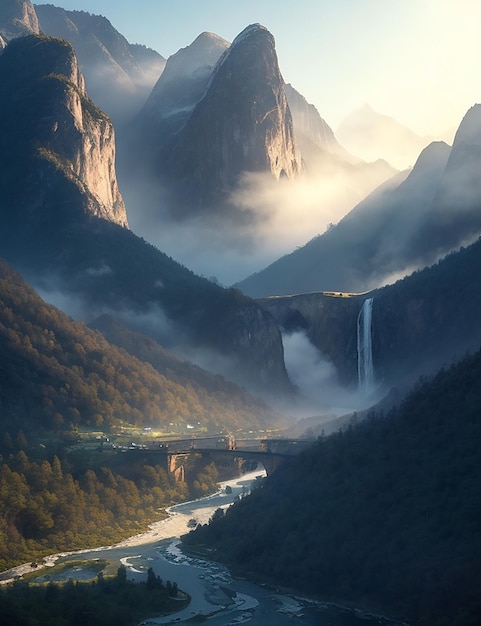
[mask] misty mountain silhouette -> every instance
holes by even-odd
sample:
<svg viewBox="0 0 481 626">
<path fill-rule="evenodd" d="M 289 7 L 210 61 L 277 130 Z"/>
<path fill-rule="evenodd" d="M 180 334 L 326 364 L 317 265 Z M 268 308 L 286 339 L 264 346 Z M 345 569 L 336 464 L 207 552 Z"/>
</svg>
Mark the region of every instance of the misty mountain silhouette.
<svg viewBox="0 0 481 626">
<path fill-rule="evenodd" d="M 336 129 L 336 135 L 341 143 L 351 151 L 367 161 L 383 158 L 397 168 L 402 169 L 413 166 L 419 154 L 432 140 L 428 137 L 421 137 L 405 126 L 401 124 L 391 117 L 380 113 L 372 109 L 368 104 L 364 105 L 347 116 Z"/>
<path fill-rule="evenodd" d="M 276 56 L 274 38 L 263 26 L 256 24 L 248 27 L 229 45 L 222 39 L 209 33 L 202 34 L 188 47 L 169 58 L 166 67 L 131 132 L 134 148 L 127 151 L 135 154 L 142 170 L 146 169 L 168 192 L 170 210 L 175 216 L 195 215 L 233 211 L 228 198 L 244 172 L 269 172 L 275 179 L 296 177 L 301 170 L 301 160 L 294 138 L 292 121 Z"/>
<path fill-rule="evenodd" d="M 13 39 L 0 57 L 0 149 L 8 158 L 0 171 L 0 241 L 3 257 L 19 268 L 31 284 L 68 295 L 79 303 L 86 320 L 104 311 L 115 311 L 139 321 L 142 314 L 151 318 L 150 330 L 163 344 L 189 346 L 199 354 L 206 350 L 211 360 L 216 356 L 225 374 L 261 389 L 289 393 L 291 388 L 284 366 L 280 333 L 274 321 L 251 300 L 235 290 L 227 290 L 194 274 L 129 231 L 126 226 L 125 208 L 117 186 L 115 174 L 115 150 L 111 121 L 88 98 L 73 49 L 66 41 L 37 35 Z"/>
<path fill-rule="evenodd" d="M 34 5 L 41 31 L 53 37 L 66 39 L 72 44 L 78 58 L 81 70 L 85 78 L 88 92 L 93 101 L 112 118 L 117 130 L 139 111 L 156 81 L 164 69 L 166 61 L 158 52 L 144 46 L 130 43 L 112 25 L 107 18 L 82 11 L 70 11 L 50 5 Z"/>
<path fill-rule="evenodd" d="M 395 176 L 368 196 L 337 224 L 302 247 L 276 261 L 266 268 L 235 285 L 253 297 L 317 291 L 367 291 L 419 268 L 433 263 L 446 254 L 475 239 L 481 231 L 481 192 L 479 180 L 481 141 L 481 105 L 475 105 L 462 120 L 451 149 L 445 142 L 434 142 L 424 149 L 411 172 Z"/>
</svg>

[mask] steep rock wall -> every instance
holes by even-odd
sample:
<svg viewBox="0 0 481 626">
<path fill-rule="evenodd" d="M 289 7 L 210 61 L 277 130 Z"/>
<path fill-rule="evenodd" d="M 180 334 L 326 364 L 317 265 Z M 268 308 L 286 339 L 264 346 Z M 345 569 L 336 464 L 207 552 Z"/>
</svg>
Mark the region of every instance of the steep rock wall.
<svg viewBox="0 0 481 626">
<path fill-rule="evenodd" d="M 4 193 L 3 202 L 17 206 L 22 213 L 35 214 L 37 221 L 48 215 L 67 218 L 75 205 L 84 214 L 100 217 L 124 226 L 128 225 L 125 207 L 119 190 L 115 173 L 115 143 L 114 132 L 110 119 L 92 103 L 85 91 L 85 83 L 72 48 L 67 42 L 42 36 L 31 35 L 12 41 L 1 56 L 0 72 L 3 88 L 3 98 L 0 94 L 1 144 L 5 154 L 21 154 L 21 162 L 11 159 L 2 173 Z M 23 186 L 16 184 L 20 175 L 25 176 L 27 184 Z"/>
<path fill-rule="evenodd" d="M 258 299 L 258 303 L 271 314 L 280 326 L 287 332 L 298 330 L 304 331 L 314 346 L 336 366 L 341 382 L 352 386 L 357 384 L 357 346 L 356 327 L 357 317 L 364 300 L 373 297 L 372 322 L 372 350 L 375 384 L 388 388 L 399 383 L 413 383 L 419 376 L 429 374 L 463 357 L 467 351 L 477 351 L 481 343 L 481 321 L 478 313 L 481 308 L 481 238 L 476 243 L 447 257 L 435 265 L 384 288 L 367 293 L 348 297 L 340 293 L 330 294 L 316 293 Z"/>
<path fill-rule="evenodd" d="M 35 8 L 30 0 L 2 0 L 0 7 L 0 34 L 7 43 L 13 38 L 26 35 L 32 33 L 39 34 L 39 25 Z"/>
<path fill-rule="evenodd" d="M 248 27 L 239 35 L 219 61 L 205 95 L 198 103 L 177 141 L 172 154 L 173 171 L 186 177 L 204 198 L 232 188 L 244 172 L 269 172 L 276 178 L 297 176 L 301 169 L 300 154 L 295 143 L 292 121 L 276 56 L 274 39 L 267 29 L 257 24 Z"/>
</svg>

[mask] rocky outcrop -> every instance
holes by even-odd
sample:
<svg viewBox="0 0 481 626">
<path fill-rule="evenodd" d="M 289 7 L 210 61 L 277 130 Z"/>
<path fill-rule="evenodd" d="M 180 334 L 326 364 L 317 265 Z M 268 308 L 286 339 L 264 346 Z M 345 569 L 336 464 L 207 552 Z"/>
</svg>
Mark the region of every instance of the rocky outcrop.
<svg viewBox="0 0 481 626">
<path fill-rule="evenodd" d="M 340 383 L 352 387 L 357 385 L 357 340 L 356 319 L 365 297 L 361 296 L 343 297 L 340 293 L 333 295 L 329 295 L 322 293 L 310 293 L 281 297 L 263 298 L 256 301 L 277 321 L 284 333 L 303 332 L 323 356 L 334 363 L 338 373 Z"/>
<path fill-rule="evenodd" d="M 297 177 L 302 169 L 301 156 L 294 138 L 293 124 L 278 63 L 273 36 L 260 24 L 248 26 L 229 46 L 226 41 L 210 33 L 203 33 L 192 44 L 169 59 L 164 73 L 158 82 L 136 123 L 132 133 L 135 149 L 129 151 L 139 155 L 142 173 L 148 168 L 159 185 L 172 192 L 168 202 L 177 217 L 230 213 L 229 196 L 237 187 L 246 173 L 269 174 L 274 180 Z"/>
<path fill-rule="evenodd" d="M 31 0 L 2 0 L 0 7 L 0 35 L 7 43 L 14 38 L 31 34 L 38 34 L 40 31 L 36 12 Z"/>
<path fill-rule="evenodd" d="M 38 5 L 36 9 L 42 32 L 54 37 L 64 38 L 73 45 L 86 81 L 88 93 L 95 103 L 113 119 L 116 124 L 122 125 L 139 111 L 149 93 L 165 66 L 165 59 L 156 52 L 143 46 L 130 44 L 124 36 L 119 33 L 105 17 L 98 15 L 92 15 L 83 11 L 69 11 L 50 5 Z"/>
<path fill-rule="evenodd" d="M 286 332 L 303 331 L 321 354 L 335 365 L 341 382 L 351 387 L 357 386 L 357 319 L 364 300 L 373 296 L 372 323 L 372 343 L 375 384 L 386 390 L 394 385 L 412 383 L 421 375 L 428 375 L 462 357 L 469 351 L 477 351 L 481 342 L 481 242 L 480 238 L 476 243 L 448 256 L 443 260 L 394 284 L 366 294 L 316 293 L 261 299 L 257 301 L 278 323 Z"/>
<path fill-rule="evenodd" d="M 215 69 L 207 91 L 195 108 L 173 147 L 169 172 L 185 184 L 199 207 L 232 190 L 245 172 L 270 172 L 275 179 L 296 177 L 301 169 L 300 154 L 295 143 L 292 121 L 277 60 L 273 36 L 263 27 L 257 24 L 248 27 L 236 38 Z"/>
<path fill-rule="evenodd" d="M 237 292 L 224 289 L 194 274 L 127 230 L 125 210 L 115 179 L 113 131 L 111 121 L 88 98 L 73 49 L 67 41 L 32 35 L 12 40 L 0 57 L 0 153 L 5 156 L 0 171 L 0 248 L 4 257 L 23 272 L 31 283 L 62 294 L 62 302 L 76 302 L 87 318 L 111 310 L 139 323 L 140 329 L 166 345 L 199 354 L 208 352 L 210 357 L 222 364 L 222 374 L 259 390 L 289 393 L 292 389 L 284 365 L 281 337 L 276 322 L 250 299 Z"/>
<path fill-rule="evenodd" d="M 2 153 L 11 157 L 2 169 L 2 211 L 14 206 L 18 207 L 18 215 L 29 215 L 26 226 L 32 222 L 45 224 L 53 218 L 60 220 L 79 219 L 81 215 L 99 217 L 127 227 L 127 218 L 124 203 L 118 187 L 115 171 L 115 146 L 113 126 L 108 117 L 93 104 L 86 93 L 84 82 L 73 49 L 67 42 L 43 36 L 32 35 L 13 40 L 2 55 L 0 61 L 0 80 L 2 87 L 0 98 L 0 142 Z M 20 160 L 14 159 L 14 155 L 22 155 Z M 18 180 L 24 180 L 24 185 L 18 185 Z"/>
</svg>

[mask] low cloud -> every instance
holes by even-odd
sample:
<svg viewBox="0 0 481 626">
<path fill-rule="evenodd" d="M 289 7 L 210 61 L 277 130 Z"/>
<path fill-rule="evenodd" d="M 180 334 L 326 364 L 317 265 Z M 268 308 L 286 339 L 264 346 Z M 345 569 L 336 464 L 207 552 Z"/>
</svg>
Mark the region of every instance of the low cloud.
<svg viewBox="0 0 481 626">
<path fill-rule="evenodd" d="M 297 413 L 306 416 L 318 413 L 342 414 L 365 408 L 373 402 L 372 398 L 368 399 L 356 389 L 348 389 L 339 384 L 336 368 L 327 358 L 323 356 L 309 340 L 304 332 L 299 331 L 283 335 L 283 341 L 286 367 L 291 380 L 299 388 L 300 400 L 297 404 Z"/>
<path fill-rule="evenodd" d="M 341 218 L 377 184 L 378 179 L 367 181 L 361 172 L 347 171 L 340 167 L 313 175 L 304 175 L 295 180 L 276 180 L 269 174 L 246 173 L 237 189 L 230 197 L 230 211 L 211 213 L 206 211 L 176 220 L 169 211 L 169 206 L 157 184 L 150 180 L 134 186 L 130 184 L 123 192 L 127 206 L 129 222 L 133 231 L 196 273 L 209 278 L 215 277 L 221 284 L 228 286 L 265 267 L 280 257 L 303 245 Z"/>
</svg>

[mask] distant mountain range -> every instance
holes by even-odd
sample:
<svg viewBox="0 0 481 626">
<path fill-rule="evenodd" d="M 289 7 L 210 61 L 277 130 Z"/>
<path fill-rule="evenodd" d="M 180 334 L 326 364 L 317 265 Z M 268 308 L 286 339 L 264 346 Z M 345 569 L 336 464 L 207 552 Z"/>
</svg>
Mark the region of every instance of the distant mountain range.
<svg viewBox="0 0 481 626">
<path fill-rule="evenodd" d="M 309 223 L 318 233 L 334 216 L 342 215 L 367 194 L 397 171 L 386 162 L 367 163 L 350 154 L 337 141 L 332 131 L 313 105 L 283 80 L 277 57 L 274 38 L 261 24 L 249 25 L 231 44 L 212 33 L 203 33 L 191 44 L 170 57 L 163 72 L 139 115 L 125 129 L 119 140 L 119 172 L 134 229 L 172 255 L 180 254 L 183 261 L 190 265 L 192 257 L 199 258 L 203 273 L 216 276 L 225 263 L 221 257 L 235 252 L 243 261 L 252 265 L 252 255 L 271 258 L 274 252 L 264 251 L 273 248 L 277 254 L 285 251 L 284 238 L 299 243 L 298 228 Z M 293 230 L 284 225 L 284 214 L 297 225 Z M 176 239 L 186 242 L 185 248 L 176 253 Z M 280 238 L 274 232 L 280 228 L 290 231 Z M 233 281 L 221 275 L 221 282 L 228 284 Z"/>
<path fill-rule="evenodd" d="M 335 131 L 338 139 L 346 148 L 368 162 L 383 158 L 396 168 L 403 170 L 414 165 L 420 152 L 431 142 L 432 138 L 420 136 L 391 117 L 377 112 L 367 104 L 354 111 L 344 119 Z"/>
<path fill-rule="evenodd" d="M 347 152 L 314 107 L 281 78 L 273 36 L 260 24 L 249 25 L 231 44 L 211 33 L 203 33 L 191 44 L 171 57 L 162 71 L 162 58 L 145 50 L 143 66 L 138 53 L 104 18 L 47 7 L 39 9 L 40 25 L 71 35 L 92 81 L 101 54 L 106 85 L 140 85 L 146 86 L 146 76 L 155 66 L 161 73 L 138 118 L 123 126 L 121 143 L 123 184 L 130 180 L 135 193 L 146 183 L 132 212 L 135 218 L 145 209 L 151 217 L 158 211 L 157 201 L 168 205 L 151 227 L 170 233 L 169 226 L 184 219 L 200 238 L 208 232 L 220 234 L 224 246 L 254 244 L 255 239 L 242 239 L 243 233 L 269 227 L 269 211 L 257 216 L 249 201 L 236 205 L 236 194 L 251 174 L 286 192 L 302 177 L 320 182 L 342 171 L 346 183 L 354 171 L 361 181 L 355 194 L 377 186 L 376 179 L 386 181 L 334 226 L 264 270 L 238 284 L 247 296 L 236 289 L 226 289 L 196 275 L 128 230 L 129 216 L 117 182 L 114 129 L 108 116 L 90 99 L 73 47 L 66 41 L 39 34 L 33 6 L 29 1 L 4 3 L 0 32 L 8 44 L 0 56 L 0 148 L 7 158 L 0 172 L 1 252 L 47 297 L 58 297 L 86 320 L 112 311 L 134 330 L 146 332 L 162 344 L 200 363 L 207 363 L 250 388 L 289 395 L 293 391 L 284 364 L 281 333 L 272 315 L 248 297 L 324 291 L 367 291 L 434 261 L 460 246 L 475 240 L 479 233 L 480 106 L 472 107 L 461 124 L 452 147 L 436 141 L 423 150 L 411 172 L 396 173 L 383 161 L 369 165 Z M 174 249 L 183 244 L 171 234 Z M 126 155 L 135 144 L 130 165 Z M 162 221 L 168 211 L 171 221 Z M 12 33 L 30 34 L 16 38 Z"/>
<path fill-rule="evenodd" d="M 128 231 L 124 204 L 117 185 L 114 162 L 115 149 L 111 121 L 88 98 L 73 49 L 66 41 L 38 35 L 31 35 L 12 40 L 0 57 L 0 78 L 3 88 L 0 94 L 0 143 L 2 154 L 9 156 L 0 172 L 2 193 L 0 197 L 1 253 L 25 274 L 30 282 L 64 294 L 79 301 L 87 318 L 106 310 L 140 319 L 140 311 L 153 317 L 158 340 L 189 347 L 198 354 L 206 350 L 218 355 L 223 371 L 246 383 L 251 382 L 258 389 L 272 387 L 290 393 L 290 387 L 283 361 L 280 334 L 273 320 L 253 302 L 238 292 L 225 290 L 194 274 Z"/>
<path fill-rule="evenodd" d="M 44 33 L 51 36 L 65 39 L 73 45 L 83 74 L 85 78 L 88 92 L 93 101 L 112 118 L 115 125 L 120 127 L 139 111 L 165 66 L 166 60 L 157 52 L 142 45 L 129 43 L 112 25 L 107 18 L 99 15 L 92 15 L 83 11 L 70 11 L 50 5 L 35 5 L 39 29 Z"/>
<path fill-rule="evenodd" d="M 481 163 L 481 105 L 475 105 L 469 110 L 459 126 L 452 148 L 443 142 L 434 142 L 424 149 L 411 172 L 398 175 L 377 189 L 360 203 L 337 224 L 302 247 L 276 261 L 270 266 L 235 285 L 253 297 L 320 291 L 365 291 L 382 285 L 421 267 L 435 262 L 444 255 L 477 238 L 481 230 L 481 192 L 479 178 Z"/>
</svg>

